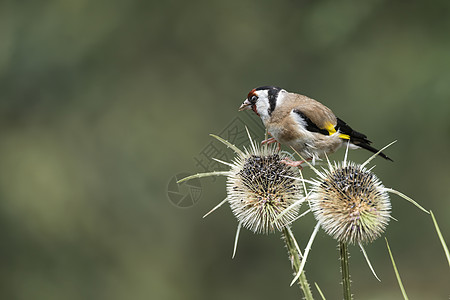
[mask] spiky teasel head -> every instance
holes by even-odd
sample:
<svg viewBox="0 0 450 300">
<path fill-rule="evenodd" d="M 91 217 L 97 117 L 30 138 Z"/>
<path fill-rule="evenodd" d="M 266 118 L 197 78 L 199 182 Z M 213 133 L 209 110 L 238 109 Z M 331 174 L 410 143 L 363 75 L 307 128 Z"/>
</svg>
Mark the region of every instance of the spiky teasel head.
<svg viewBox="0 0 450 300">
<path fill-rule="evenodd" d="M 178 183 L 195 178 L 200 178 L 210 176 L 227 176 L 227 198 L 216 206 L 203 217 L 205 217 L 227 202 L 230 204 L 233 213 L 239 222 L 236 238 L 236 242 L 242 225 L 256 233 L 270 233 L 276 230 L 281 230 L 297 218 L 300 205 L 304 199 L 302 191 L 303 186 L 298 179 L 299 172 L 298 168 L 291 167 L 282 162 L 289 154 L 284 154 L 275 146 L 259 146 L 252 139 L 247 129 L 250 145 L 248 149 L 244 147 L 244 152 L 223 138 L 210 134 L 215 138 L 237 153 L 232 162 L 225 162 L 218 159 L 213 159 L 230 167 L 230 171 L 215 171 L 207 173 L 200 173 L 181 179 Z"/>
<path fill-rule="evenodd" d="M 314 181 L 313 187 L 313 191 L 310 196 L 311 208 L 316 218 L 320 223 L 325 232 L 341 242 L 355 244 L 363 244 L 374 241 L 384 232 L 390 218 L 391 208 L 390 200 L 386 189 L 376 175 L 362 165 L 351 162 L 345 162 L 339 163 L 324 170 L 319 179 Z"/>
<path fill-rule="evenodd" d="M 285 226 L 293 221 L 297 217 L 299 207 L 288 211 L 284 214 L 279 216 L 286 208 L 303 198 L 301 183 L 295 178 L 298 174 L 298 169 L 288 166 L 281 162 L 284 158 L 274 147 L 268 147 L 264 146 L 260 148 L 256 146 L 252 143 L 252 148 L 238 156 L 234 159 L 227 181 L 227 188 L 228 200 L 234 215 L 242 225 L 256 233 L 268 233 L 280 230 Z"/>
<path fill-rule="evenodd" d="M 342 268 L 347 265 L 346 281 L 349 285 L 347 244 L 358 244 L 361 249 L 368 264 L 375 277 L 379 280 L 369 260 L 363 244 L 371 242 L 378 238 L 385 230 L 390 218 L 391 208 L 389 193 L 398 195 L 426 213 L 430 213 L 412 199 L 400 192 L 391 188 L 386 188 L 373 172 L 365 167 L 380 153 L 395 142 L 394 141 L 373 155 L 362 164 L 347 161 L 349 145 L 348 144 L 343 161 L 332 165 L 327 157 L 328 169 L 324 168 L 320 171 L 305 161 L 318 176 L 315 180 L 302 180 L 311 184 L 312 188 L 307 197 L 310 203 L 311 209 L 317 221 L 317 224 L 306 249 L 302 264 L 291 285 L 297 280 L 302 272 L 308 251 L 319 226 L 328 234 L 340 242 Z"/>
</svg>

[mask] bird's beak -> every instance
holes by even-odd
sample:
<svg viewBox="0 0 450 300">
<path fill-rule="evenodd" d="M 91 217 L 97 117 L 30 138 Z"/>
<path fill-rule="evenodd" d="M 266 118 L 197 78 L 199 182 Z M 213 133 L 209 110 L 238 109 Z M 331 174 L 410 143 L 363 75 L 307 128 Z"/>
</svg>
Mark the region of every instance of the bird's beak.
<svg viewBox="0 0 450 300">
<path fill-rule="evenodd" d="M 252 108 L 251 107 L 252 103 L 247 99 L 246 99 L 241 106 L 240 106 L 238 111 L 248 110 Z"/>
</svg>

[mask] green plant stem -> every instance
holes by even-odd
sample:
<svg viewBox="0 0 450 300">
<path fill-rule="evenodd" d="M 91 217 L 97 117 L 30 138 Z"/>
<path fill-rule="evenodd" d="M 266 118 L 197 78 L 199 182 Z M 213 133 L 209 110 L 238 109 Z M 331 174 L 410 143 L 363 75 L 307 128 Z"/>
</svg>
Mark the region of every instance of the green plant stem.
<svg viewBox="0 0 450 300">
<path fill-rule="evenodd" d="M 430 209 L 430 213 L 432 217 L 433 222 L 439 238 L 441 242 L 442 246 L 450 267 L 450 253 L 446 243 L 440 230 L 438 224 L 432 211 Z"/>
<path fill-rule="evenodd" d="M 295 245 L 295 242 L 292 237 L 288 230 L 289 229 L 284 228 L 282 233 L 288 252 L 288 254 L 292 264 L 292 267 L 296 274 L 298 273 L 301 263 L 300 253 L 298 251 Z M 298 280 L 299 284 L 304 296 L 304 299 L 308 300 L 312 300 L 314 299 L 311 291 L 310 286 L 306 278 L 305 271 L 303 271 Z"/>
<path fill-rule="evenodd" d="M 408 296 L 407 295 L 404 287 L 401 280 L 400 275 L 397 268 L 391 251 L 389 246 L 387 238 L 385 238 L 387 247 L 391 260 L 395 273 L 399 286 L 401 290 L 402 294 L 404 300 L 408 300 Z"/>
<path fill-rule="evenodd" d="M 350 300 L 352 299 L 351 290 L 350 285 L 351 287 L 349 268 L 349 263 L 348 246 L 345 242 L 340 242 L 339 247 L 340 245 L 340 258 L 341 266 L 342 280 L 343 290 L 344 300 Z"/>
<path fill-rule="evenodd" d="M 315 281 L 315 285 L 322 299 L 322 300 L 326 300 L 325 296 L 324 295 L 317 283 Z"/>
</svg>

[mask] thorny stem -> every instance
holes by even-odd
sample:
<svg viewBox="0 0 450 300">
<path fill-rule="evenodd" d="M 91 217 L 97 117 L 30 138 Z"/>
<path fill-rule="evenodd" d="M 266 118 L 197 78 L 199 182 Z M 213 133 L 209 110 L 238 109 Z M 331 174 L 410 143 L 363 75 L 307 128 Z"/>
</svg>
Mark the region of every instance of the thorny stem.
<svg viewBox="0 0 450 300">
<path fill-rule="evenodd" d="M 300 253 L 298 252 L 293 239 L 287 228 L 285 227 L 282 234 L 285 242 L 286 247 L 288 251 L 289 258 L 291 262 L 292 267 L 296 275 L 298 272 L 301 264 L 301 260 Z M 314 299 L 304 271 L 303 271 L 298 280 L 299 284 L 304 296 L 304 299 L 308 300 L 312 300 Z"/>
<path fill-rule="evenodd" d="M 352 298 L 350 286 L 349 260 L 348 249 L 347 243 L 343 242 L 339 243 L 340 252 L 341 272 L 342 276 L 342 280 L 343 290 L 344 300 L 351 300 Z"/>
</svg>

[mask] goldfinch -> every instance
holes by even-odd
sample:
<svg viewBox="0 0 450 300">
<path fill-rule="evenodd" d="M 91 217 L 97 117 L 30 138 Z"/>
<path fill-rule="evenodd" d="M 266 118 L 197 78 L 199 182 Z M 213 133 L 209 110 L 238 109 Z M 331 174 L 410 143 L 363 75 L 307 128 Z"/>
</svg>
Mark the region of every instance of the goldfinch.
<svg viewBox="0 0 450 300">
<path fill-rule="evenodd" d="M 263 143 L 268 143 L 277 142 L 292 147 L 306 160 L 312 160 L 314 165 L 316 159 L 332 153 L 338 149 L 343 145 L 349 143 L 349 148 L 363 148 L 377 154 L 378 150 L 370 145 L 371 143 L 365 135 L 352 129 L 347 123 L 335 116 L 333 112 L 329 108 L 317 101 L 301 94 L 292 93 L 278 87 L 268 86 L 263 86 L 250 91 L 247 97 L 239 109 L 239 111 L 252 109 L 261 119 L 267 130 L 273 138 L 263 141 Z M 288 165 L 299 166 L 303 161 L 297 162 L 287 161 Z M 388 160 L 393 160 L 381 152 L 378 155 Z"/>
</svg>

